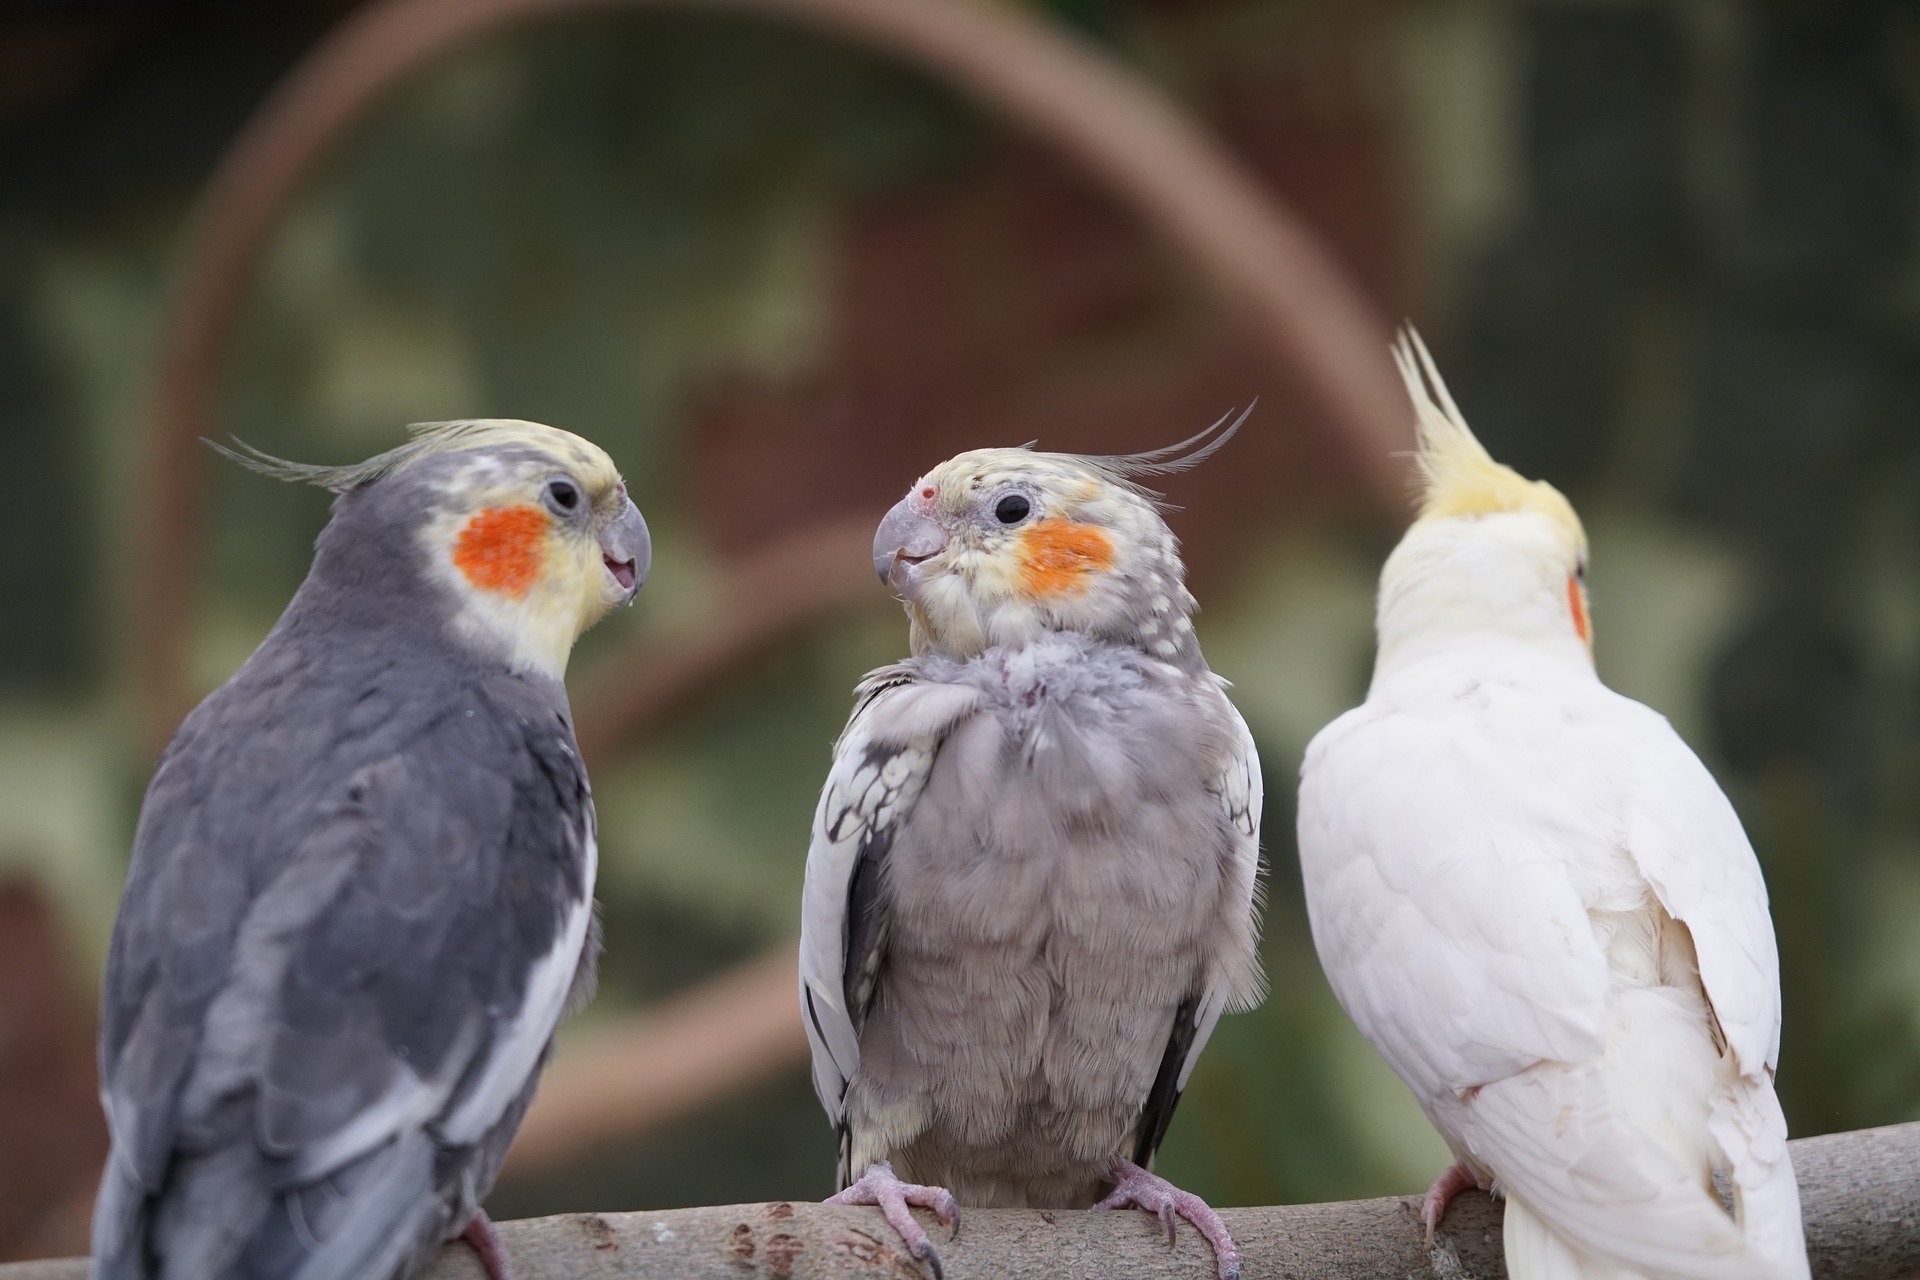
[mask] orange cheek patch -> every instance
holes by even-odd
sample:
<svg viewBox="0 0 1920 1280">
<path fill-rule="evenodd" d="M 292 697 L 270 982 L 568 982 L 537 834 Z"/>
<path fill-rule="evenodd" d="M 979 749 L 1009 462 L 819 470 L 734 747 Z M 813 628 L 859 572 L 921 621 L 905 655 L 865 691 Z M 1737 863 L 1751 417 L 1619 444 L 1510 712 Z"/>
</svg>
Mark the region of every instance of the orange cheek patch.
<svg viewBox="0 0 1920 1280">
<path fill-rule="evenodd" d="M 539 507 L 523 506 L 485 509 L 472 517 L 457 537 L 452 562 L 474 587 L 516 598 L 524 596 L 539 576 L 550 519 Z"/>
<path fill-rule="evenodd" d="M 1113 564 L 1113 547 L 1108 535 L 1098 527 L 1054 519 L 1036 522 L 1021 534 L 1018 545 L 1022 586 L 1027 595 L 1041 597 L 1069 594 L 1084 588 L 1084 574 L 1108 570 Z"/>
<path fill-rule="evenodd" d="M 1575 629 L 1580 638 L 1585 642 L 1590 643 L 1590 628 L 1584 592 L 1576 576 L 1569 576 L 1567 583 L 1569 604 Z"/>
</svg>

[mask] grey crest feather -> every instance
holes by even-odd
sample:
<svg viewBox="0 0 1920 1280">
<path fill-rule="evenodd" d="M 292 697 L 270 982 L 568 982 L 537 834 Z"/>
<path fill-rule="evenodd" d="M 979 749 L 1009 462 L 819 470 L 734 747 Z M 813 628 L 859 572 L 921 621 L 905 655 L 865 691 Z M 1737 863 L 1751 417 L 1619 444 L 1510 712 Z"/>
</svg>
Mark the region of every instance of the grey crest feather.
<svg viewBox="0 0 1920 1280">
<path fill-rule="evenodd" d="M 1131 454 L 1109 455 L 1058 455 L 1071 458 L 1113 480 L 1127 485 L 1156 501 L 1163 495 L 1137 482 L 1140 477 L 1173 475 L 1193 469 L 1212 456 L 1238 433 L 1259 403 L 1257 397 L 1236 415 L 1232 409 L 1198 433 L 1176 444 Z"/>
<path fill-rule="evenodd" d="M 471 419 L 408 424 L 408 442 L 357 463 L 335 465 L 302 463 L 273 456 L 233 436 L 233 448 L 203 437 L 203 443 L 220 455 L 256 473 L 285 482 L 311 484 L 339 494 L 388 476 L 427 456 L 482 444 L 484 436 L 498 431 L 501 426 L 514 420 Z"/>
</svg>

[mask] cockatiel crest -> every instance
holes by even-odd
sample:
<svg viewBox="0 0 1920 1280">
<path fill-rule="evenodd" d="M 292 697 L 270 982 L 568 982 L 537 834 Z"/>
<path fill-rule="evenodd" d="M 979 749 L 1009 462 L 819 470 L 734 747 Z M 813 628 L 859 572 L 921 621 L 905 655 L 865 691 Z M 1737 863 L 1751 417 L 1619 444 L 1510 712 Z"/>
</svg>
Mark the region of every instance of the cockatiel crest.
<svg viewBox="0 0 1920 1280">
<path fill-rule="evenodd" d="M 1415 408 L 1419 447 L 1416 457 L 1422 480 L 1420 519 L 1427 520 L 1482 516 L 1502 512 L 1536 511 L 1563 527 L 1576 544 L 1584 549 L 1586 535 L 1569 501 L 1546 480 L 1530 481 L 1491 457 L 1471 431 L 1439 375 L 1421 338 L 1408 329 L 1394 349 L 1394 357 Z"/>
<path fill-rule="evenodd" d="M 377 480 L 417 473 L 424 483 L 411 487 L 421 507 L 413 524 L 431 576 L 459 602 L 452 626 L 482 649 L 503 653 L 512 667 L 562 678 L 574 640 L 616 606 L 629 603 L 649 570 L 650 542 L 612 460 L 594 444 L 563 430 L 527 421 L 500 419 L 414 424 L 409 442 L 362 462 L 339 467 L 287 462 L 241 444 L 239 451 L 213 446 L 250 469 L 275 478 L 310 483 L 344 494 Z"/>
<path fill-rule="evenodd" d="M 1582 525 L 1568 499 L 1546 481 L 1530 481 L 1492 458 L 1467 426 L 1418 335 L 1407 330 L 1393 353 L 1415 407 L 1419 448 L 1415 458 L 1422 483 L 1418 518 L 1389 559 L 1382 573 L 1379 620 L 1382 659 L 1398 654 L 1409 638 L 1432 644 L 1479 628 L 1524 635 L 1548 646 L 1572 642 L 1591 648 L 1591 623 L 1586 585 L 1587 541 Z"/>
<path fill-rule="evenodd" d="M 1231 422 L 1223 418 L 1190 440 L 1148 453 L 1102 457 L 1036 451 L 1030 447 L 980 449 L 960 454 L 929 471 L 887 515 L 876 534 L 873 559 L 879 576 L 903 596 L 911 621 L 911 650 L 967 659 L 994 645 L 1024 643 L 1047 631 L 1073 631 L 1133 644 L 1158 658 L 1188 666 L 1201 661 L 1190 618 L 1197 605 L 1186 587 L 1177 542 L 1156 509 L 1157 494 L 1138 485 L 1137 477 L 1185 471 L 1211 455 L 1237 431 L 1252 406 Z"/>
</svg>

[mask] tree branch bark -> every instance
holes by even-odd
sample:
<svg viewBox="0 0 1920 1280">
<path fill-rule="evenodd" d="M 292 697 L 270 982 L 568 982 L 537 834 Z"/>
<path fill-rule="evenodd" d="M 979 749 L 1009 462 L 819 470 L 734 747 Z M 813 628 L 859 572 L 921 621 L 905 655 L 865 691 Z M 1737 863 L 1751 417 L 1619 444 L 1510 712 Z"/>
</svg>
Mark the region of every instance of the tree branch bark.
<svg viewBox="0 0 1920 1280">
<path fill-rule="evenodd" d="M 502 1224 L 501 1231 L 519 1280 L 881 1280 L 923 1280 L 929 1273 L 913 1264 L 874 1210 L 791 1202 L 616 1214 L 585 1213 Z M 1431 1249 L 1424 1241 L 1415 1198 L 1225 1210 L 1222 1214 L 1243 1250 L 1247 1280 L 1271 1277 L 1307 1280 L 1491 1280 L 1503 1278 L 1498 1207 L 1476 1191 L 1456 1200 Z M 1799 1140 L 1791 1144 L 1802 1195 L 1814 1275 L 1819 1280 L 1911 1280 L 1920 1274 L 1920 1123 Z M 1156 1220 L 1137 1212 L 1047 1212 L 1023 1210 L 963 1210 L 960 1234 L 940 1244 L 948 1280 L 1082 1280 L 1123 1275 L 1131 1280 L 1213 1280 L 1216 1271 L 1207 1245 L 1184 1223 L 1170 1249 Z M 85 1280 L 84 1259 L 0 1266 L 0 1280 Z M 450 1245 L 419 1280 L 485 1280 L 471 1249 Z"/>
</svg>

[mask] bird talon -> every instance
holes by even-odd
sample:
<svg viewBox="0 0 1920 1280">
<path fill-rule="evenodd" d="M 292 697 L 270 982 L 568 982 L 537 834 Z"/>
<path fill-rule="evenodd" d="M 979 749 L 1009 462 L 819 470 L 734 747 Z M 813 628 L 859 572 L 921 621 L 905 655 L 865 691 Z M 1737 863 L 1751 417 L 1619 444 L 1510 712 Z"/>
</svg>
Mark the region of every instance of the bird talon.
<svg viewBox="0 0 1920 1280">
<path fill-rule="evenodd" d="M 860 1178 L 825 1202 L 831 1204 L 877 1206 L 914 1259 L 928 1264 L 935 1280 L 944 1280 L 944 1267 L 939 1255 L 924 1229 L 911 1215 L 910 1207 L 926 1208 L 944 1225 L 949 1227 L 950 1239 L 957 1235 L 959 1216 L 957 1201 L 946 1188 L 905 1183 L 895 1175 L 888 1161 L 872 1163 Z"/>
<path fill-rule="evenodd" d="M 1421 1217 L 1425 1225 L 1425 1241 L 1428 1248 L 1433 1246 L 1437 1229 L 1453 1199 L 1468 1188 L 1482 1187 L 1478 1177 L 1462 1162 L 1456 1161 L 1438 1177 L 1422 1198 Z"/>
<path fill-rule="evenodd" d="M 459 1236 L 466 1241 L 477 1255 L 488 1280 L 514 1280 L 514 1271 L 507 1257 L 504 1245 L 495 1226 L 484 1210 L 476 1209 Z"/>
<path fill-rule="evenodd" d="M 1197 1196 L 1183 1191 L 1130 1161 L 1116 1160 L 1110 1173 L 1115 1183 L 1114 1191 L 1093 1207 L 1099 1209 L 1134 1206 L 1152 1213 L 1167 1225 L 1169 1246 L 1176 1246 L 1176 1218 L 1186 1217 L 1214 1250 L 1219 1280 L 1237 1280 L 1241 1266 L 1240 1256 L 1223 1221 L 1215 1211 Z"/>
</svg>

